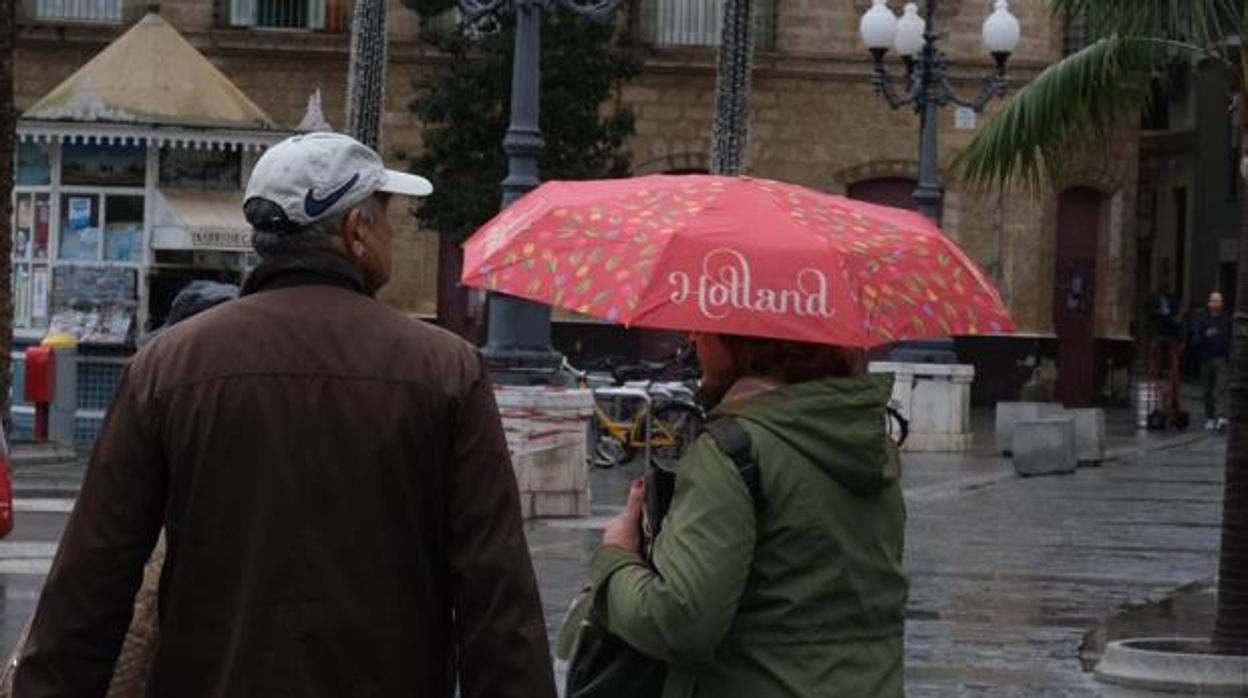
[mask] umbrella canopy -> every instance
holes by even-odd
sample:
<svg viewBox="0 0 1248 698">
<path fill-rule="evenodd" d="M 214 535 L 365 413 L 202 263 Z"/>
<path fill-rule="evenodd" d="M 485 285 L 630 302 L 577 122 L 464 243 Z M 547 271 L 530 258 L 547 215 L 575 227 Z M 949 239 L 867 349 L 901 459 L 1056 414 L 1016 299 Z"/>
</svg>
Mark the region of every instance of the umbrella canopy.
<svg viewBox="0 0 1248 698">
<path fill-rule="evenodd" d="M 710 176 L 649 176 L 634 179 L 547 183 L 508 208 L 465 242 L 464 283 L 632 326 L 735 334 L 864 347 L 911 339 L 1012 332 L 1014 326 L 996 290 L 980 269 L 937 227 L 917 213 L 857 201 L 769 180 Z"/>
</svg>

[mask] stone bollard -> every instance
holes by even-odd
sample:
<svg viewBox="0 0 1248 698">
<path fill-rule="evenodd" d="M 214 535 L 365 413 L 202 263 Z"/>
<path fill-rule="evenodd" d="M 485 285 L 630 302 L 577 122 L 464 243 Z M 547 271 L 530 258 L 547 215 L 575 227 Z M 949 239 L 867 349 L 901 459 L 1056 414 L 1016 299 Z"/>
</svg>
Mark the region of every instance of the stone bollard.
<svg viewBox="0 0 1248 698">
<path fill-rule="evenodd" d="M 1017 423 L 1023 420 L 1061 415 L 1062 407 L 1061 403 L 1045 402 L 1017 402 L 1008 401 L 997 403 L 995 417 L 995 441 L 998 452 L 1007 457 L 1011 456 L 1013 433 Z"/>
<path fill-rule="evenodd" d="M 525 518 L 585 517 L 590 515 L 590 493 L 586 452 L 587 421 L 593 413 L 593 394 L 588 390 L 525 386 L 496 386 L 495 394 L 506 434 Z"/>
<path fill-rule="evenodd" d="M 1078 465 L 1082 467 L 1097 466 L 1105 459 L 1105 449 L 1106 427 L 1104 410 L 1099 408 L 1079 408 L 1065 411 L 1074 421 L 1075 426 L 1076 458 Z"/>
<path fill-rule="evenodd" d="M 1012 438 L 1013 465 L 1017 474 L 1024 477 L 1040 475 L 1075 473 L 1077 465 L 1075 447 L 1075 423 L 1072 417 L 1047 417 L 1019 421 L 1015 426 Z"/>
</svg>

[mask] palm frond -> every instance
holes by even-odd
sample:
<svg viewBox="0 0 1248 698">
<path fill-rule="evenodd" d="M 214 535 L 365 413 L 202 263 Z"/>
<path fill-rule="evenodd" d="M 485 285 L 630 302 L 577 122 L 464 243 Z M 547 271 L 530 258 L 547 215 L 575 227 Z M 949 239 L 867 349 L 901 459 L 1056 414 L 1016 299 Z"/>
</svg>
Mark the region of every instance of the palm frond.
<svg viewBox="0 0 1248 698">
<path fill-rule="evenodd" d="M 1102 39 L 1050 66 L 1009 100 L 998 114 L 988 121 L 953 166 L 970 185 L 982 188 L 1018 180 L 1034 189 L 1040 186 L 1043 175 L 1057 176 L 1069 154 L 1081 148 L 1107 143 L 1110 135 L 1126 118 L 1138 115 L 1147 101 L 1151 66 L 1155 58 L 1154 45 L 1129 37 L 1112 36 Z"/>
<path fill-rule="evenodd" d="M 1233 63 L 1232 51 L 1225 41 L 1230 35 L 1244 33 L 1246 17 L 1243 0 L 1052 0 L 1053 16 L 1065 19 L 1081 18 L 1089 35 L 1094 38 L 1103 38 L 1115 35 L 1149 37 L 1189 44 L 1227 64 Z"/>
</svg>

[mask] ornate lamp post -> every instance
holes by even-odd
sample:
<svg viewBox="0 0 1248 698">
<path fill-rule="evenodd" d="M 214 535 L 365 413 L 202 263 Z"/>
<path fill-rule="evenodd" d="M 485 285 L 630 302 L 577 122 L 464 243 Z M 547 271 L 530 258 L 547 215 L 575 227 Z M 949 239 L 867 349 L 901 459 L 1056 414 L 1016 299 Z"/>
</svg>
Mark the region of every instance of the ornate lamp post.
<svg viewBox="0 0 1248 698">
<path fill-rule="evenodd" d="M 984 21 L 982 32 L 983 45 L 995 61 L 995 69 L 983 79 L 984 87 L 980 95 L 970 101 L 960 97 L 950 82 L 947 57 L 936 45 L 940 37 L 935 24 L 938 0 L 927 0 L 923 18 L 916 2 L 907 2 L 900 20 L 888 7 L 885 0 L 873 0 L 873 5 L 861 18 L 860 33 L 873 58 L 874 70 L 872 81 L 877 91 L 894 110 L 911 105 L 920 116 L 920 137 L 918 182 L 913 197 L 917 210 L 938 225 L 941 221 L 944 194 L 939 180 L 938 109 L 950 104 L 970 108 L 979 114 L 993 98 L 1005 96 L 1006 88 L 1006 63 L 1020 41 L 1021 29 L 1018 20 L 1010 13 L 1008 0 L 995 0 L 995 10 Z M 917 342 L 904 344 L 892 357 L 897 361 L 954 362 L 951 340 L 937 342 Z M 901 56 L 906 69 L 905 94 L 898 94 L 884 59 L 889 49 L 895 49 Z"/>
<path fill-rule="evenodd" d="M 938 0 L 926 0 L 925 18 L 920 16 L 917 2 L 906 3 L 901 20 L 887 7 L 886 0 L 874 0 L 874 4 L 863 16 L 860 23 L 860 33 L 874 60 L 873 84 L 894 110 L 911 104 L 920 116 L 921 129 L 918 185 L 913 197 L 918 210 L 936 223 L 940 223 L 943 194 L 938 178 L 938 108 L 952 104 L 970 108 L 979 114 L 991 99 L 1005 95 L 1005 65 L 1021 38 L 1019 21 L 1010 13 L 1008 0 L 996 0 L 995 9 L 983 23 L 983 45 L 996 61 L 996 69 L 984 79 L 984 89 L 978 97 L 967 101 L 958 95 L 949 80 L 947 57 L 936 45 L 939 38 L 935 23 Z M 907 93 L 899 95 L 884 60 L 889 49 L 894 49 L 901 55 L 906 68 Z"/>
<path fill-rule="evenodd" d="M 502 209 L 506 208 L 540 184 L 538 158 L 544 145 L 540 129 L 540 74 L 541 14 L 543 9 L 561 7 L 600 22 L 609 22 L 622 0 L 458 0 L 458 6 L 465 23 L 473 23 L 484 15 L 509 9 L 515 13 L 516 25 L 509 128 L 503 140 L 503 149 L 508 158 L 508 173 L 502 184 Z M 494 295 L 490 302 L 487 343 L 483 352 L 495 373 L 509 382 L 545 382 L 552 379 L 562 359 L 551 346 L 550 309 L 546 306 L 508 296 Z"/>
</svg>

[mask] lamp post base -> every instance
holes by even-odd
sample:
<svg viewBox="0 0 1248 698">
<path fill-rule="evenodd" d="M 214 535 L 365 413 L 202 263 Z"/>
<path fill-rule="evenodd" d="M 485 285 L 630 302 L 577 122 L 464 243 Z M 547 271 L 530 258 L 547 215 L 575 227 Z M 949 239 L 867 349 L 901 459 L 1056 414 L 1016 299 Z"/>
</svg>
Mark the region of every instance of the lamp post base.
<svg viewBox="0 0 1248 698">
<path fill-rule="evenodd" d="M 482 351 L 494 382 L 501 385 L 553 385 L 564 383 L 560 371 L 564 357 L 551 347 L 550 310 L 547 306 L 508 296 L 492 295 L 489 302 L 489 339 Z"/>
</svg>

